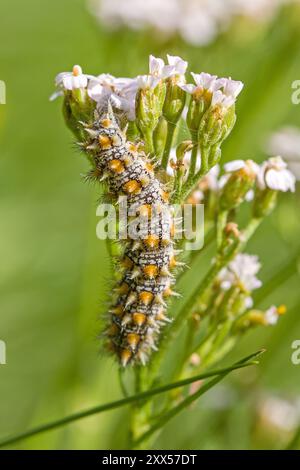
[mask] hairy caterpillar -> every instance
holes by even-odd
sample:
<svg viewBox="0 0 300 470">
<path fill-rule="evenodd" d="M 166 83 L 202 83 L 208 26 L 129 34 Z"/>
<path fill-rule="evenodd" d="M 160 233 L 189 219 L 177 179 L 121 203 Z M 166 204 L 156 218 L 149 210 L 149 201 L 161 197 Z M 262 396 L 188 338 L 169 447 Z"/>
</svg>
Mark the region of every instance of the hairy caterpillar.
<svg viewBox="0 0 300 470">
<path fill-rule="evenodd" d="M 110 324 L 106 332 L 109 349 L 118 355 L 120 363 L 124 366 L 130 363 L 146 363 L 152 349 L 156 349 L 156 343 L 161 328 L 168 320 L 165 314 L 166 308 L 165 300 L 172 295 L 178 295 L 170 289 L 174 281 L 170 270 L 180 264 L 175 259 L 176 252 L 173 247 L 174 225 L 168 200 L 169 195 L 155 175 L 153 165 L 142 151 L 135 145 L 127 141 L 124 133 L 120 128 L 111 109 L 106 113 L 101 115 L 96 111 L 94 123 L 90 124 L 82 124 L 85 137 L 80 145 L 88 152 L 93 168 L 89 175 L 98 180 L 107 182 L 110 193 L 116 197 L 123 195 L 127 196 L 128 214 L 137 213 L 140 230 L 136 238 L 128 234 L 120 264 L 123 270 L 122 279 L 115 288 L 116 297 L 109 311 Z"/>
</svg>

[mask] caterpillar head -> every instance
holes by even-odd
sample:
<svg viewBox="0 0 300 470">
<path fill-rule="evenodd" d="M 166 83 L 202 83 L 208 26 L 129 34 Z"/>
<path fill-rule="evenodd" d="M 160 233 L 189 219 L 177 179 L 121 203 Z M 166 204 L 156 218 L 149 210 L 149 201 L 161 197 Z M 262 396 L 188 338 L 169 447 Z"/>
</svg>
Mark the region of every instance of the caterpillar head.
<svg viewBox="0 0 300 470">
<path fill-rule="evenodd" d="M 100 114 L 102 115 L 97 114 L 95 123 L 94 128 L 97 134 L 96 137 L 99 145 L 101 146 L 102 150 L 107 150 L 113 147 L 118 147 L 124 145 L 125 141 L 125 137 L 124 133 L 120 128 L 113 112 L 112 108 L 109 103 L 107 112 Z"/>
</svg>

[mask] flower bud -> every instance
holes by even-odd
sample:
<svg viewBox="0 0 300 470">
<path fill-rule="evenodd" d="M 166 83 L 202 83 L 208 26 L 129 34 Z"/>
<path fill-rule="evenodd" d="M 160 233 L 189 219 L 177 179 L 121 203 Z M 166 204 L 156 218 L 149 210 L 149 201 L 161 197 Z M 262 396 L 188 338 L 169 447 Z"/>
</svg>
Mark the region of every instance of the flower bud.
<svg viewBox="0 0 300 470">
<path fill-rule="evenodd" d="M 155 154 L 156 157 L 159 158 L 162 156 L 164 150 L 167 134 L 167 127 L 168 127 L 166 119 L 162 116 L 161 116 L 153 134 L 153 139 Z"/>
<path fill-rule="evenodd" d="M 182 88 L 178 86 L 178 76 L 175 75 L 168 78 L 166 82 L 166 94 L 163 109 L 163 115 L 167 121 L 175 124 L 179 119 L 181 115 L 185 105 L 186 99 L 186 92 Z"/>
<path fill-rule="evenodd" d="M 250 160 L 241 163 L 242 167 L 236 170 L 237 171 L 232 171 L 221 193 L 220 198 L 220 204 L 221 210 L 229 210 L 233 209 L 237 207 L 244 201 L 246 196 L 249 191 L 253 186 L 256 178 L 257 170 L 257 166 Z M 226 165 L 230 168 L 229 163 L 228 165 Z M 236 162 L 231 162 L 232 164 Z"/>
<path fill-rule="evenodd" d="M 188 109 L 187 117 L 186 121 L 192 136 L 198 136 L 198 132 L 201 121 L 205 113 L 210 105 L 212 95 L 209 91 L 205 90 L 201 91 L 197 90 L 192 94 Z"/>
<path fill-rule="evenodd" d="M 67 126 L 69 127 L 76 136 L 80 135 L 78 123 L 80 121 L 88 122 L 92 120 L 96 104 L 89 96 L 87 89 L 90 76 L 83 74 L 81 67 L 79 65 L 75 65 L 72 70 L 72 72 L 64 72 L 57 75 L 56 80 L 57 91 L 51 96 L 50 100 L 54 100 L 57 96 L 64 95 L 63 112 Z"/>
<path fill-rule="evenodd" d="M 146 143 L 149 152 L 153 153 L 153 143 L 152 136 L 161 115 L 166 91 L 165 84 L 161 81 L 153 88 L 150 81 L 149 85 L 144 77 L 143 82 L 143 86 L 138 90 L 136 98 L 136 123 Z"/>
<path fill-rule="evenodd" d="M 73 133 L 77 136 L 79 132 L 79 122 L 90 122 L 93 118 L 96 103 L 90 99 L 88 95 L 86 90 L 81 90 L 78 89 L 74 90 L 65 92 L 63 106 L 63 114 L 67 125 Z"/>
<path fill-rule="evenodd" d="M 255 193 L 253 205 L 253 218 L 262 218 L 268 216 L 272 212 L 276 205 L 277 201 L 277 197 L 278 191 L 272 190 L 268 188 L 264 189 L 261 189 L 257 187 Z"/>
<path fill-rule="evenodd" d="M 217 144 L 219 145 L 227 138 L 234 126 L 236 119 L 235 109 L 234 105 L 229 108 L 224 107 L 217 104 L 217 105 L 210 107 L 204 115 L 199 128 L 198 138 L 204 146 L 212 146 Z"/>
</svg>

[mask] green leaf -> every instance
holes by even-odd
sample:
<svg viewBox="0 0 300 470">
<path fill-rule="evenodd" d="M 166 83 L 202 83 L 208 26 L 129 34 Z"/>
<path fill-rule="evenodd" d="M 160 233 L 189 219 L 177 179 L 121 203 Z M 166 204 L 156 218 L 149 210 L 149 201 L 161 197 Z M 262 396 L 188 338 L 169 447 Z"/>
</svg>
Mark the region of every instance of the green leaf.
<svg viewBox="0 0 300 470">
<path fill-rule="evenodd" d="M 27 431 L 5 439 L 0 442 L 0 448 L 47 431 L 52 430 L 87 417 L 124 406 L 168 391 L 191 384 L 193 382 L 215 376 L 222 378 L 230 372 L 234 370 L 256 364 L 253 360 L 263 353 L 264 351 L 261 350 L 243 359 L 237 363 L 227 368 L 213 371 L 199 375 L 154 389 L 150 390 L 112 402 L 94 407 L 68 416 L 64 418 L 42 425 Z M 214 381 L 212 381 L 202 388 L 206 387 Z M 213 384 L 208 387 L 211 388 Z"/>
</svg>

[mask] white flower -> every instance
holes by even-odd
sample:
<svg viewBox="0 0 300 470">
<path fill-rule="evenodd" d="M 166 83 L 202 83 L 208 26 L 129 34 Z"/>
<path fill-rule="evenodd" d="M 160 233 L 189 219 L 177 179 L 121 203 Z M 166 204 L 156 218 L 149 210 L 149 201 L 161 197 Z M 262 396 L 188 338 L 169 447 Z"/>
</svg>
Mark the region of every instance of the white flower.
<svg viewBox="0 0 300 470">
<path fill-rule="evenodd" d="M 50 98 L 51 101 L 57 97 L 63 95 L 64 90 L 85 89 L 87 86 L 89 80 L 95 78 L 91 75 L 87 75 L 82 73 L 82 68 L 78 65 L 74 65 L 72 72 L 63 72 L 58 74 L 55 80 L 55 84 L 58 89 Z"/>
<path fill-rule="evenodd" d="M 116 29 L 125 26 L 135 30 L 140 29 L 155 28 L 160 32 L 159 36 L 164 38 L 179 33 L 185 41 L 197 46 L 203 46 L 213 42 L 220 33 L 227 30 L 236 18 L 249 16 L 254 27 L 254 21 L 268 21 L 272 19 L 282 4 L 289 3 L 295 0 L 212 0 L 121 0 L 88 0 L 92 11 L 106 28 Z"/>
<path fill-rule="evenodd" d="M 181 57 L 177 56 L 172 56 L 167 54 L 168 64 L 173 67 L 173 74 L 179 75 L 182 76 L 184 75 L 186 71 L 188 66 L 188 62 L 183 60 Z"/>
<path fill-rule="evenodd" d="M 285 192 L 290 191 L 294 192 L 296 179 L 292 172 L 287 169 L 287 165 L 280 156 L 270 158 L 261 165 L 260 170 L 257 176 L 257 184 L 260 189 L 264 189 L 268 188 L 272 190 L 281 191 Z"/>
<path fill-rule="evenodd" d="M 234 259 L 234 260 L 229 263 L 228 267 L 222 269 L 218 277 L 221 284 L 222 289 L 227 290 L 234 285 L 241 285 L 246 292 L 251 292 L 255 289 L 259 288 L 262 284 L 260 280 L 256 278 L 256 275 L 260 269 L 261 265 L 259 261 L 257 256 L 253 255 L 243 254 L 238 254 Z"/>
<path fill-rule="evenodd" d="M 289 400 L 276 395 L 265 395 L 260 398 L 258 405 L 259 420 L 264 429 L 277 432 L 291 433 L 295 432 L 299 425 L 300 413 L 300 406 L 299 399 L 293 400 Z"/>
<path fill-rule="evenodd" d="M 223 93 L 227 96 L 236 99 L 242 90 L 244 86 L 243 82 L 239 81 L 233 80 L 230 78 L 226 79 L 222 79 L 223 89 Z"/>
<path fill-rule="evenodd" d="M 284 158 L 287 163 L 289 168 L 295 175 L 298 181 L 300 178 L 300 129 L 292 126 L 287 126 L 289 127 L 284 127 L 279 130 L 271 135 L 267 143 L 266 148 L 267 153 L 273 156 L 280 155 Z"/>
<path fill-rule="evenodd" d="M 171 65 L 165 65 L 165 63 L 163 59 L 154 57 L 155 56 L 151 55 L 149 57 L 149 74 L 154 77 L 158 79 L 162 79 L 167 78 L 174 74 L 175 68 L 175 66 Z"/>
<path fill-rule="evenodd" d="M 224 166 L 225 174 L 220 177 L 219 184 L 220 190 L 224 187 L 230 177 L 230 173 L 244 169 L 248 171 L 254 175 L 257 176 L 259 172 L 259 166 L 252 160 L 234 160 L 223 165 Z M 248 202 L 252 201 L 254 198 L 254 192 L 251 188 L 245 196 L 245 201 Z"/>
<path fill-rule="evenodd" d="M 278 321 L 279 316 L 277 307 L 273 306 L 272 306 L 265 312 L 265 316 L 264 316 L 266 324 L 269 325 L 275 325 Z"/>
<path fill-rule="evenodd" d="M 152 89 L 156 87 L 160 81 L 160 79 L 152 75 L 140 75 L 138 76 L 137 77 L 137 85 L 139 89 Z"/>
<path fill-rule="evenodd" d="M 213 92 L 212 102 L 212 106 L 218 105 L 227 108 L 231 107 L 236 101 L 237 97 L 243 88 L 244 84 L 240 81 L 235 81 L 230 78 L 228 79 L 223 78 L 219 80 L 219 88 L 222 88 L 222 90 L 218 89 Z"/>
<path fill-rule="evenodd" d="M 101 108 L 102 106 L 106 105 L 108 100 L 110 100 L 114 106 L 124 112 L 129 120 L 135 120 L 135 100 L 137 88 L 137 80 L 130 78 L 116 78 L 108 74 L 102 74 L 90 81 L 88 87 L 88 93 L 91 99 L 97 102 L 97 106 Z"/>
<path fill-rule="evenodd" d="M 220 79 L 218 79 L 216 75 L 213 75 L 206 73 L 203 72 L 199 74 L 196 74 L 192 72 L 191 75 L 192 75 L 195 82 L 195 84 L 187 84 L 181 85 L 181 88 L 185 90 L 187 93 L 192 94 L 199 90 L 199 91 L 206 90 L 211 92 L 212 93 L 217 90 L 222 86 L 222 83 Z"/>
<path fill-rule="evenodd" d="M 252 172 L 256 175 L 258 174 L 259 170 L 259 165 L 258 165 L 252 160 L 234 160 L 225 164 L 224 163 L 224 168 L 225 172 L 234 172 L 242 169 L 246 169 Z"/>
</svg>

